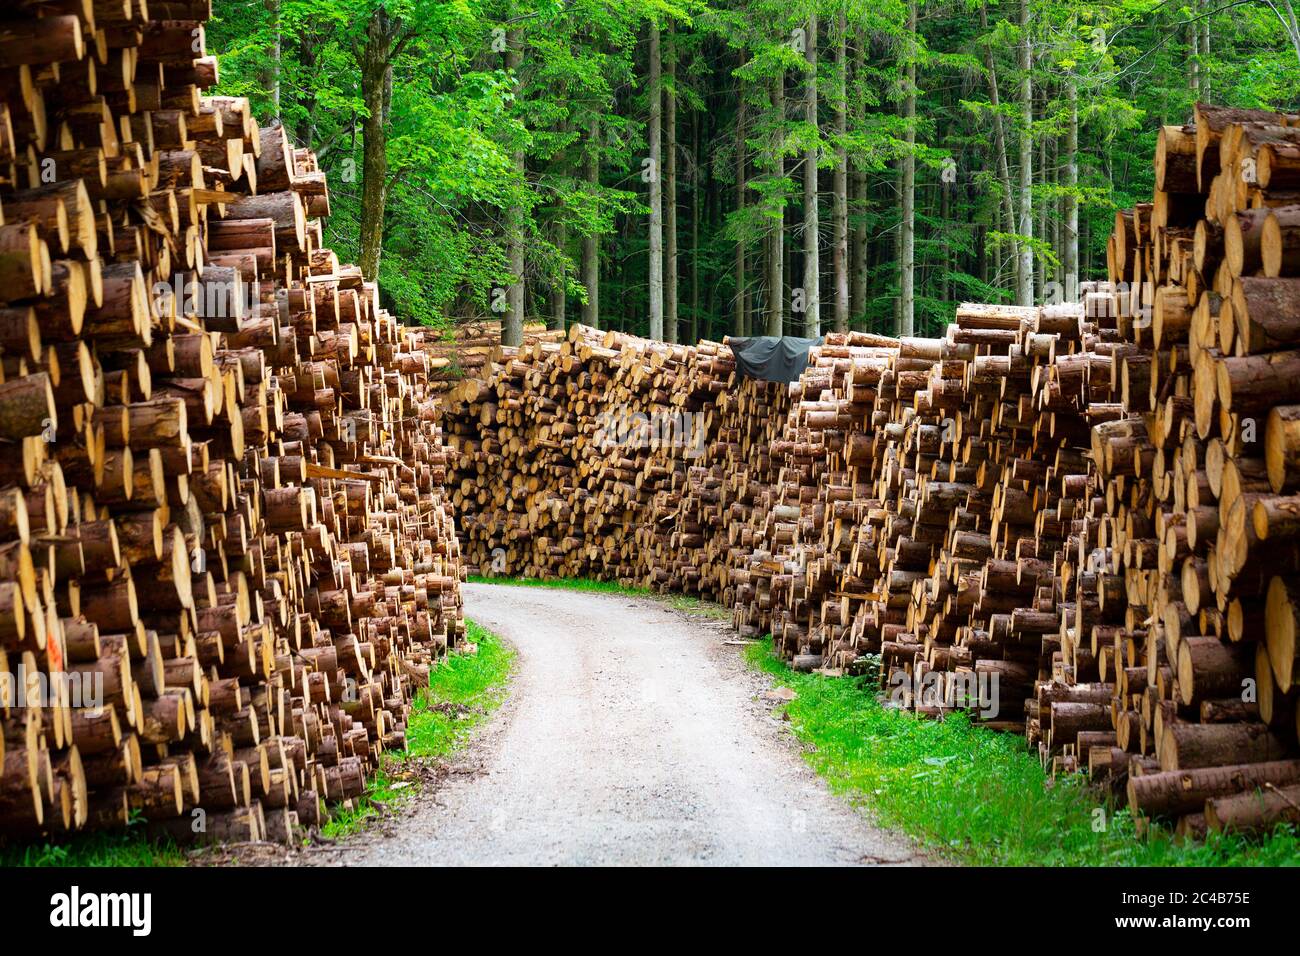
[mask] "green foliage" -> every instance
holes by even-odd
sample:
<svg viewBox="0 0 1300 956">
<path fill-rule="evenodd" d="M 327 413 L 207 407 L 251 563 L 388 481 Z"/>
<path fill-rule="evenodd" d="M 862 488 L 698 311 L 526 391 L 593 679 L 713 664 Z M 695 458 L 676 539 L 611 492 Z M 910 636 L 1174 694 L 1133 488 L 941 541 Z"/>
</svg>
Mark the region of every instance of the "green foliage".
<svg viewBox="0 0 1300 956">
<path fill-rule="evenodd" d="M 1168 831 L 1152 826 L 1145 837 L 1137 837 L 1129 810 L 1103 805 L 1079 779 L 1060 779 L 1050 786 L 1037 759 L 1025 750 L 1023 738 L 974 725 L 960 712 L 938 722 L 884 707 L 866 681 L 791 672 L 773 653 L 770 638 L 744 649 L 749 663 L 798 693 L 795 699 L 782 706 L 796 736 L 807 745 L 804 758 L 839 793 L 864 806 L 884 824 L 899 827 L 942 854 L 967 864 L 1054 866 L 1162 866 L 1295 865 L 1300 858 L 1300 834 L 1293 826 L 1282 826 L 1264 840 L 1212 834 L 1204 844 L 1176 843 Z"/>
<path fill-rule="evenodd" d="M 503 703 L 507 693 L 507 682 L 515 654 L 500 638 L 473 621 L 467 621 L 467 638 L 477 646 L 477 654 L 453 654 L 430 674 L 429 687 L 417 696 L 407 727 L 407 751 L 384 755 L 383 764 L 355 809 L 338 811 L 322 828 L 322 835 L 330 840 L 362 830 L 366 821 L 394 807 L 419 790 L 419 778 L 410 765 L 413 760 L 437 760 L 447 757 L 466 746 L 475 729 Z"/>
<path fill-rule="evenodd" d="M 839 145 L 865 188 L 849 198 L 850 230 L 865 229 L 865 298 L 855 303 L 854 326 L 889 330 L 899 286 L 900 160 L 910 147 L 916 155 L 916 276 L 918 331 L 938 331 L 959 299 L 1003 300 L 1012 296 L 1015 243 L 1028 241 L 1045 283 L 1063 281 L 1067 199 L 1080 204 L 1080 277 L 1101 276 L 1114 211 L 1151 197 L 1153 148 L 1159 125 L 1188 121 L 1199 82 L 1201 99 L 1226 105 L 1295 109 L 1300 81 L 1297 51 L 1273 3 L 1200 0 L 1029 0 L 1033 115 L 1029 130 L 1021 130 L 1018 0 L 919 0 L 917 32 L 909 31 L 906 0 L 398 0 L 216 0 L 211 45 L 223 53 L 221 92 L 251 97 L 260 116 L 278 115 L 296 139 L 317 149 L 334 191 L 327 241 L 347 259 L 358 260 L 363 157 L 361 60 L 367 26 L 382 8 L 412 35 L 394 59 L 387 148 L 389 184 L 380 275 L 385 302 L 406 320 L 436 325 L 490 313 L 494 291 L 512 281 L 504 245 L 512 208 L 522 217 L 528 317 L 545 315 L 552 290 L 561 289 L 573 307 L 587 298 L 578 276 L 581 240 L 599 236 L 602 325 L 644 333 L 647 320 L 646 26 L 653 19 L 663 31 L 665 57 L 677 63 L 678 137 L 679 312 L 706 337 L 732 332 L 736 242 L 750 253 L 746 287 L 755 311 L 765 303 L 762 241 L 783 212 L 792 286 L 801 274 L 803 148 L 816 146 L 821 177 L 823 246 L 830 246 L 830 171 Z M 1033 142 L 1035 237 L 1019 237 L 1002 212 L 1006 197 L 1018 208 L 1018 143 L 1024 131 Z M 802 100 L 810 73 L 796 37 L 813 11 L 820 19 L 819 123 L 804 122 Z M 1066 186 L 1067 89 L 1076 88 L 1079 120 L 1078 185 Z M 907 146 L 904 67 L 917 64 L 916 146 Z M 749 185 L 743 209 L 736 202 L 736 128 L 743 114 Z M 1003 185 L 993 132 L 994 115 L 1004 123 L 1009 184 Z M 847 25 L 848 70 L 832 59 L 841 12 Z M 986 57 L 991 54 L 1002 100 L 994 109 Z M 849 118 L 844 135 L 835 132 L 832 111 L 842 103 Z M 784 76 L 785 113 L 773 108 L 774 83 Z M 507 69 L 506 39 L 519 49 L 518 71 Z M 1209 26 L 1209 51 L 1191 42 L 1203 22 Z M 589 157 L 599 161 L 597 182 L 585 177 Z M 522 175 L 513 161 L 516 148 L 525 154 Z M 829 276 L 823 283 L 823 308 L 831 299 Z"/>
</svg>

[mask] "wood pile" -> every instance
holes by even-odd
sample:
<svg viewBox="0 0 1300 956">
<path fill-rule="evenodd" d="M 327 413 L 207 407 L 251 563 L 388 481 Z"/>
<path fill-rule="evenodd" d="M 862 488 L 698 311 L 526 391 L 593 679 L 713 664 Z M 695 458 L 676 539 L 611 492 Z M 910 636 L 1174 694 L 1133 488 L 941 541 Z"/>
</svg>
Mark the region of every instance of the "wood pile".
<svg viewBox="0 0 1300 956">
<path fill-rule="evenodd" d="M 801 384 L 780 449 L 781 471 L 759 549 L 732 573 L 766 578 L 735 611 L 738 625 L 752 633 L 770 632 L 795 667 L 853 668 L 865 653 L 880 652 L 882 680 L 892 702 L 927 715 L 962 706 L 997 727 L 1021 727 L 1053 772 L 1083 771 L 1121 792 L 1136 816 L 1168 818 L 1189 837 L 1217 828 L 1260 829 L 1300 816 L 1295 633 L 1300 619 L 1300 380 L 1296 376 L 1300 330 L 1300 234 L 1287 224 L 1300 207 L 1286 171 L 1300 153 L 1295 117 L 1201 106 L 1196 126 L 1162 131 L 1154 202 L 1118 216 L 1110 248 L 1110 283 L 1085 287 L 1082 306 L 1026 309 L 962 306 L 943 340 L 904 340 L 895 348 L 853 357 L 848 370 L 819 355 Z"/>
<path fill-rule="evenodd" d="M 293 148 L 281 128 L 259 128 L 246 100 L 202 95 L 217 79 L 217 63 L 202 50 L 209 0 L 156 3 L 30 0 L 0 15 L 0 438 L 9 448 L 0 468 L 0 833 L 9 838 L 121 827 L 135 816 L 181 840 L 284 840 L 321 821 L 326 807 L 358 798 L 384 749 L 402 748 L 411 699 L 440 657 L 463 637 L 458 544 L 442 488 L 448 469 L 422 335 L 405 329 L 380 306 L 376 287 L 322 244 L 321 218 L 330 212 L 327 184 L 310 151 Z"/>
<path fill-rule="evenodd" d="M 1300 820 L 1294 797 L 1300 780 L 1295 637 L 1300 616 L 1300 327 L 1300 116 L 1199 105 L 1192 126 L 1162 128 L 1155 160 L 1156 190 L 1152 203 L 1118 215 L 1108 254 L 1112 281 L 1127 292 L 1117 302 L 1125 348 L 1118 363 L 1127 420 L 1096 431 L 1099 473 L 1118 489 L 1107 497 L 1107 532 L 1129 604 L 1130 633 L 1117 635 L 1106 663 L 1118 689 L 1113 704 L 1116 724 L 1130 740 L 1125 794 L 1134 812 L 1178 818 L 1183 831 L 1266 828 L 1281 819 Z"/>
<path fill-rule="evenodd" d="M 475 383 L 483 379 L 488 364 L 499 359 L 501 353 L 502 321 L 477 319 L 458 323 L 444 331 L 424 329 L 412 333 L 412 345 L 427 354 L 427 374 L 430 390 L 440 395 L 453 389 L 462 382 Z M 530 346 L 540 341 L 562 342 L 566 333 L 547 329 L 545 323 L 526 323 L 523 330 L 523 345 Z"/>
<path fill-rule="evenodd" d="M 497 348 L 480 376 L 464 379 L 444 396 L 444 426 L 457 455 L 450 490 L 467 567 L 483 575 L 536 577 L 590 577 L 729 600 L 727 531 L 736 515 L 751 507 L 756 490 L 746 477 L 763 467 L 771 439 L 778 433 L 784 392 L 781 386 L 738 379 L 730 348 L 716 342 L 680 347 L 574 325 L 561 343 L 542 339 L 518 348 Z"/>
</svg>

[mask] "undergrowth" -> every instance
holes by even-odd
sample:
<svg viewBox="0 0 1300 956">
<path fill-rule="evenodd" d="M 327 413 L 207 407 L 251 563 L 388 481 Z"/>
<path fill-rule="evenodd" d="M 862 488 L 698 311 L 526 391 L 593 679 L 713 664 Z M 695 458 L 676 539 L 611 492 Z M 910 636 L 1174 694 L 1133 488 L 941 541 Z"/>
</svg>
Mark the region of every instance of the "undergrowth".
<svg viewBox="0 0 1300 956">
<path fill-rule="evenodd" d="M 798 693 L 792 701 L 781 705 L 797 737 L 806 745 L 805 758 L 836 792 L 867 809 L 884 825 L 897 827 L 957 862 L 970 864 L 1056 866 L 1168 866 L 1295 865 L 1300 862 L 1300 836 L 1294 826 L 1281 826 L 1267 839 L 1213 834 L 1204 843 L 1176 842 L 1170 830 L 1154 825 L 1140 838 L 1127 808 L 1105 806 L 1080 778 L 1059 779 L 1051 786 L 1036 756 L 1027 751 L 1022 737 L 974 725 L 960 712 L 935 721 L 883 706 L 870 682 L 794 672 L 774 654 L 770 638 L 744 649 L 749 663 Z"/>
</svg>

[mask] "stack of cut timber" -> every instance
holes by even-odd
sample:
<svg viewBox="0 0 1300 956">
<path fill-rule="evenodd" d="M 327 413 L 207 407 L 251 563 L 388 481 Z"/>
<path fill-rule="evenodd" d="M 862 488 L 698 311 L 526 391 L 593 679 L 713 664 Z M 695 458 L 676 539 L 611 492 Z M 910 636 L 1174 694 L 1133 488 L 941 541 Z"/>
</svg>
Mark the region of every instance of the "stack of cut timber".
<svg viewBox="0 0 1300 956">
<path fill-rule="evenodd" d="M 500 354 L 502 330 L 500 321 L 479 319 L 458 323 L 444 332 L 427 328 L 413 333 L 413 344 L 426 353 L 430 389 L 437 393 L 444 393 L 466 380 L 472 389 L 482 378 L 486 366 Z M 529 323 L 524 326 L 523 345 L 530 346 L 539 341 L 559 342 L 564 340 L 564 332 L 547 329 L 544 323 Z"/>
<path fill-rule="evenodd" d="M 481 573 L 538 577 L 591 577 L 730 599 L 727 517 L 736 507 L 746 509 L 757 491 L 745 477 L 764 466 L 769 439 L 778 431 L 785 394 L 781 386 L 738 379 L 730 348 L 717 343 L 675 346 L 577 325 L 561 343 L 540 340 L 520 348 L 497 348 L 481 376 L 464 379 L 444 397 L 444 425 L 457 454 L 451 490 L 467 564 Z"/>
<path fill-rule="evenodd" d="M 840 369 L 822 351 L 798 385 L 785 434 L 771 448 L 780 473 L 749 523 L 755 547 L 735 562 L 737 625 L 750 634 L 771 630 L 776 646 L 799 668 L 852 668 L 863 654 L 879 652 L 890 701 L 930 716 L 961 706 L 994 727 L 1022 728 L 1052 771 L 1084 770 L 1127 790 L 1135 813 L 1174 817 L 1187 835 L 1211 826 L 1262 827 L 1287 817 L 1297 772 L 1295 693 L 1290 684 L 1294 604 L 1284 601 L 1297 566 L 1294 484 L 1268 484 L 1269 458 L 1254 462 L 1220 439 L 1195 435 L 1198 394 L 1187 334 L 1177 337 L 1172 292 L 1164 286 L 1147 295 L 1158 305 L 1163 348 L 1156 350 L 1130 274 L 1109 285 L 1084 285 L 1084 305 L 1036 309 L 963 305 L 942 340 L 909 340 L 852 358 Z M 1274 474 L 1289 473 L 1286 408 L 1272 415 Z M 1232 500 L 1246 497 L 1248 521 L 1234 526 Z M 1221 373 L 1206 375 L 1217 401 Z M 1216 408 L 1211 426 L 1228 423 Z"/>
<path fill-rule="evenodd" d="M 296 827 L 318 824 L 325 807 L 358 797 L 384 749 L 402 746 L 410 702 L 440 656 L 461 638 L 458 543 L 441 489 L 448 470 L 422 343 L 380 307 L 376 287 L 322 246 L 321 218 L 330 211 L 326 182 L 309 151 L 293 149 L 280 128 L 258 128 L 244 99 L 202 96 L 217 80 L 216 62 L 202 52 L 208 1 L 99 3 L 32 0 L 0 14 L 0 366 L 0 439 L 7 444 L 0 493 L 0 835 L 15 837 L 124 826 L 134 814 L 180 839 L 290 839 Z"/>
<path fill-rule="evenodd" d="M 1256 829 L 1299 818 L 1300 764 L 1297 755 L 1296 631 L 1300 613 L 1300 252 L 1300 116 L 1200 105 L 1191 126 L 1162 128 L 1156 156 L 1156 193 L 1151 208 L 1117 217 L 1109 258 L 1113 280 L 1128 293 L 1118 301 L 1126 351 L 1121 366 L 1125 420 L 1097 431 L 1098 466 L 1117 491 L 1107 497 L 1108 534 L 1131 609 L 1128 632 L 1117 634 L 1107 662 L 1119 690 L 1113 702 L 1118 733 L 1129 738 L 1126 791 L 1134 812 L 1174 818 L 1188 834 L 1211 828 Z"/>
<path fill-rule="evenodd" d="M 842 639 L 855 599 L 863 590 L 843 572 L 853 547 L 852 531 L 860 526 L 871 506 L 869 491 L 852 471 L 862 452 L 861 438 L 870 432 L 872 409 L 898 354 L 899 340 L 859 333 L 826 336 L 826 344 L 811 351 L 809 368 L 791 388 L 791 403 L 781 435 L 769 447 L 775 476 L 766 485 L 743 533 L 749 550 L 735 553 L 732 572 L 738 586 L 733 619 L 740 633 L 751 636 L 771 631 L 778 649 L 801 665 L 820 660 L 827 643 Z"/>
</svg>

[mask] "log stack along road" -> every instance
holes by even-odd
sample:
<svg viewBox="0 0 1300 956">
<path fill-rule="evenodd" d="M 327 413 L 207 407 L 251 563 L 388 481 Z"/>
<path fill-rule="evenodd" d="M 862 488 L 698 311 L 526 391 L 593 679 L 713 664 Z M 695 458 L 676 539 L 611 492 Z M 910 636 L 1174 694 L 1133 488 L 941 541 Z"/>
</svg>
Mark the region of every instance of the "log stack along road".
<svg viewBox="0 0 1300 956">
<path fill-rule="evenodd" d="M 933 717 L 961 707 L 989 726 L 1023 734 L 1050 774 L 1086 774 L 1145 820 L 1171 821 L 1182 835 L 1263 830 L 1300 812 L 1300 116 L 1198 105 L 1193 123 L 1160 131 L 1152 201 L 1116 215 L 1105 281 L 1082 283 L 1079 301 L 1035 307 L 964 303 L 935 337 L 828 334 L 790 385 L 744 379 L 728 341 L 678 346 L 575 324 L 562 332 L 529 325 L 521 347 L 500 348 L 494 322 L 467 323 L 452 337 L 404 326 L 382 306 L 379 288 L 323 244 L 330 189 L 314 155 L 252 115 L 247 99 L 207 95 L 219 73 L 203 46 L 209 0 L 27 0 L 0 25 L 0 443 L 0 796 L 0 837 L 25 840 L 124 827 L 135 816 L 176 839 L 291 841 L 361 795 L 384 750 L 403 748 L 410 701 L 465 633 L 460 585 L 466 574 L 598 578 L 718 601 L 742 638 L 767 635 L 795 669 L 857 674 L 876 656 L 889 704 Z M 521 793 L 546 773 L 589 778 L 577 798 L 679 819 L 661 834 L 693 860 L 764 861 L 748 823 L 715 832 L 701 822 L 728 812 L 820 821 L 798 840 L 779 826 L 764 839 L 791 860 L 854 861 L 821 822 L 878 839 L 785 773 L 751 735 L 743 688 L 691 635 L 636 601 L 474 590 L 478 618 L 516 640 L 527 663 L 486 791 L 508 813 L 527 818 Z M 621 860 L 644 835 L 621 818 L 576 840 L 570 860 Z M 626 772 L 598 773 L 604 747 L 668 749 L 614 762 Z M 458 802 L 445 833 L 483 824 L 484 806 Z M 564 825 L 560 802 L 524 829 Z M 525 853 L 514 835 L 499 842 L 507 859 Z"/>
<path fill-rule="evenodd" d="M 380 306 L 377 287 L 322 244 L 321 218 L 330 212 L 327 184 L 310 151 L 293 148 L 281 127 L 259 127 L 246 100 L 202 95 L 217 81 L 217 62 L 203 52 L 206 1 L 144 3 L 34 2 L 0 28 L 0 374 L 0 607 L 0 834 L 17 837 L 123 827 L 135 815 L 178 840 L 289 840 L 361 794 L 384 749 L 402 748 L 409 703 L 440 658 L 463 638 L 458 547 L 441 489 L 448 468 L 420 340 Z"/>
</svg>

